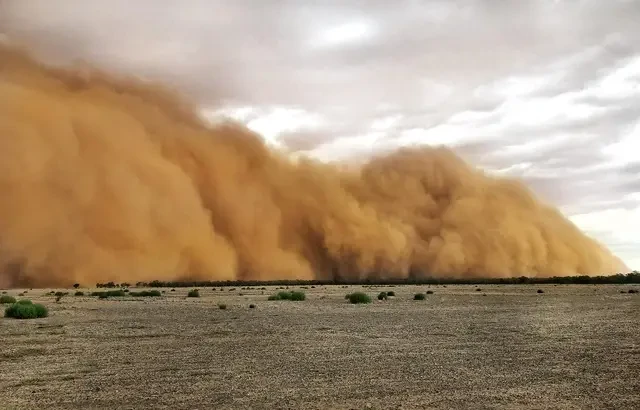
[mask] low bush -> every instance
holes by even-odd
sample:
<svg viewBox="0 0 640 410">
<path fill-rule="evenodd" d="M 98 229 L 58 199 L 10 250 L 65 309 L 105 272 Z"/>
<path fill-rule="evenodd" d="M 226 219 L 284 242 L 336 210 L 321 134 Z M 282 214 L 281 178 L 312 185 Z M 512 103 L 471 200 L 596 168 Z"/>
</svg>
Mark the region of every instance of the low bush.
<svg viewBox="0 0 640 410">
<path fill-rule="evenodd" d="M 36 304 L 30 303 L 27 304 L 23 303 L 14 303 L 5 310 L 5 317 L 9 318 L 22 319 L 28 319 L 43 318 L 48 316 L 48 311 L 46 307 L 40 304 Z"/>
<path fill-rule="evenodd" d="M 380 300 L 387 300 L 388 298 L 388 294 L 385 292 L 380 292 L 377 297 L 379 301 Z"/>
<path fill-rule="evenodd" d="M 394 297 L 396 296 L 394 291 L 388 291 L 387 294 L 388 297 Z"/>
<path fill-rule="evenodd" d="M 89 295 L 98 297 L 101 299 L 105 299 L 111 297 L 122 297 L 126 296 L 126 293 L 122 290 L 111 290 L 107 291 L 101 291 L 93 292 Z"/>
<path fill-rule="evenodd" d="M 633 289 L 629 289 L 628 292 L 629 294 L 633 294 L 638 293 L 638 290 Z"/>
<path fill-rule="evenodd" d="M 541 289 L 538 289 L 537 292 L 539 294 L 541 294 L 545 292 Z"/>
<path fill-rule="evenodd" d="M 475 291 L 479 292 L 483 290 L 481 288 L 477 288 L 476 287 Z"/>
<path fill-rule="evenodd" d="M 371 297 L 365 293 L 363 292 L 355 292 L 348 295 L 348 299 L 350 303 L 355 304 L 364 304 L 371 303 Z"/>
<path fill-rule="evenodd" d="M 225 304 L 218 304 L 218 308 L 222 310 L 226 310 L 227 309 L 227 305 Z"/>
<path fill-rule="evenodd" d="M 33 304 L 31 300 L 27 299 L 23 299 L 18 301 L 15 303 L 25 305 L 29 305 Z"/>
<path fill-rule="evenodd" d="M 301 291 L 281 291 L 274 295 L 269 296 L 267 300 L 279 300 L 300 301 L 304 301 L 306 298 L 306 294 Z"/>
<path fill-rule="evenodd" d="M 249 307 L 251 309 L 253 309 L 257 306 L 254 304 L 250 304 Z"/>
<path fill-rule="evenodd" d="M 200 297 L 199 290 L 197 289 L 193 289 L 189 291 L 187 295 L 189 297 Z"/>
<path fill-rule="evenodd" d="M 84 296 L 84 292 L 80 291 L 76 291 L 74 294 L 74 296 Z"/>
<path fill-rule="evenodd" d="M 12 304 L 16 302 L 16 299 L 12 296 L 7 295 L 4 295 L 0 296 L 0 304 Z"/>
<path fill-rule="evenodd" d="M 426 299 L 426 295 L 422 293 L 416 293 L 414 296 L 414 300 L 424 300 Z"/>
<path fill-rule="evenodd" d="M 428 295 L 434 294 L 434 291 L 430 290 L 427 290 L 426 293 Z"/>
<path fill-rule="evenodd" d="M 161 292 L 158 290 L 144 290 L 146 291 L 133 292 L 129 292 L 129 295 L 135 297 L 157 297 L 161 296 Z"/>
</svg>

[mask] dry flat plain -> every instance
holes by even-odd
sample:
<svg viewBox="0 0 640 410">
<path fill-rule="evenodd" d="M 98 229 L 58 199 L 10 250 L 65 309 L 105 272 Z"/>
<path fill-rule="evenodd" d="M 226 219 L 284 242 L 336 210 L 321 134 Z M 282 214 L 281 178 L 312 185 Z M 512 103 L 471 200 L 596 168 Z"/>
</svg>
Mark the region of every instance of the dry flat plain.
<svg viewBox="0 0 640 410">
<path fill-rule="evenodd" d="M 307 301 L 266 301 L 276 289 L 200 288 L 201 298 L 186 298 L 189 289 L 179 288 L 156 298 L 116 298 L 103 300 L 93 297 L 66 296 L 58 303 L 41 289 L 29 290 L 25 296 L 50 308 L 49 318 L 30 320 L 0 319 L 0 409 L 335 409 L 404 409 L 423 408 L 446 409 L 640 409 L 640 294 L 619 293 L 640 286 L 594 285 L 490 285 L 477 292 L 475 286 L 406 286 L 363 288 L 359 286 L 322 286 L 306 289 Z M 343 295 L 360 289 L 375 297 L 371 305 L 349 305 Z M 394 291 L 397 296 L 381 303 L 375 300 L 378 291 Z M 413 301 L 414 292 L 435 291 L 423 301 Z M 218 303 L 226 303 L 227 310 L 218 309 Z"/>
</svg>

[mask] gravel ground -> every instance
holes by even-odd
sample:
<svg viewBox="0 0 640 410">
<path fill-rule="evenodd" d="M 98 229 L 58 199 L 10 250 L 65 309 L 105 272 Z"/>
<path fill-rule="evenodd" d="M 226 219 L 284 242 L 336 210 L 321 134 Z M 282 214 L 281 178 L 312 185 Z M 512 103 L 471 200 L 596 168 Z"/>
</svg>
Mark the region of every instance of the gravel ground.
<svg viewBox="0 0 640 410">
<path fill-rule="evenodd" d="M 476 286 L 404 286 L 371 288 L 330 286 L 308 289 L 306 302 L 266 301 L 275 290 L 201 289 L 201 298 L 186 298 L 187 289 L 167 290 L 161 298 L 124 298 L 105 300 L 89 297 L 65 296 L 58 304 L 42 290 L 29 290 L 26 296 L 51 308 L 49 318 L 32 320 L 0 319 L 0 409 L 9 409 L 349 409 L 377 408 L 384 409 L 640 409 L 640 294 L 621 294 L 632 286 L 533 286 L 497 285 L 477 287 Z M 375 297 L 371 305 L 349 305 L 343 295 L 360 289 Z M 396 297 L 384 302 L 374 300 L 379 290 L 396 291 Z M 424 301 L 413 301 L 413 293 L 434 290 Z M 217 303 L 227 303 L 227 310 L 218 309 Z"/>
</svg>

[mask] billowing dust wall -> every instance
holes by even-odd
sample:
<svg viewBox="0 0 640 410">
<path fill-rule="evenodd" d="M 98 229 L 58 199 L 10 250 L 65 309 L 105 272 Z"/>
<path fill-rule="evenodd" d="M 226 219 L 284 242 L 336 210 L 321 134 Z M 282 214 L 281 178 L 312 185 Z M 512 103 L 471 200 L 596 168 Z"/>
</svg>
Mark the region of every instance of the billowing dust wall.
<svg viewBox="0 0 640 410">
<path fill-rule="evenodd" d="M 198 117 L 196 108 L 160 87 L 98 73 L 64 71 L 43 66 L 20 51 L 0 47 L 0 286 L 40 286 L 82 283 L 184 279 L 257 279 L 401 277 L 412 275 L 469 276 L 557 275 L 613 273 L 623 268 L 619 260 L 567 220 L 558 210 L 541 203 L 518 181 L 494 178 L 468 165 L 447 148 L 405 149 L 374 159 L 356 169 L 292 159 L 263 145 L 261 138 L 238 124 L 207 125 Z"/>
</svg>

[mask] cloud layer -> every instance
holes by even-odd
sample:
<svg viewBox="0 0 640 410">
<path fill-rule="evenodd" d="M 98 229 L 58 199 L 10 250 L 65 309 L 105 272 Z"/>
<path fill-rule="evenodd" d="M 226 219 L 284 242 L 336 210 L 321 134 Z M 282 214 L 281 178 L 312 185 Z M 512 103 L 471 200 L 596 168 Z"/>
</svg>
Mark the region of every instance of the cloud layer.
<svg viewBox="0 0 640 410">
<path fill-rule="evenodd" d="M 165 2 L 161 8 L 149 1 L 112 1 L 107 9 L 101 1 L 0 1 L 0 30 L 14 41 L 32 45 L 51 61 L 86 60 L 109 68 L 163 79 L 196 98 L 206 115 L 223 113 L 237 117 L 265 135 L 270 143 L 325 159 L 361 158 L 407 145 L 442 144 L 454 147 L 465 159 L 499 174 L 520 177 L 548 201 L 560 206 L 576 223 L 606 243 L 633 268 L 640 268 L 640 220 L 640 164 L 636 153 L 640 151 L 640 27 L 640 6 L 634 1 L 535 1 L 531 2 L 473 1 L 365 1 L 307 3 L 296 1 L 211 1 Z"/>
</svg>

